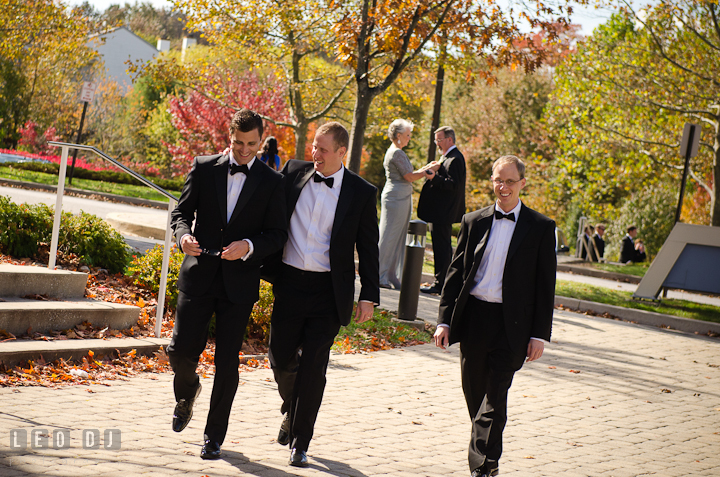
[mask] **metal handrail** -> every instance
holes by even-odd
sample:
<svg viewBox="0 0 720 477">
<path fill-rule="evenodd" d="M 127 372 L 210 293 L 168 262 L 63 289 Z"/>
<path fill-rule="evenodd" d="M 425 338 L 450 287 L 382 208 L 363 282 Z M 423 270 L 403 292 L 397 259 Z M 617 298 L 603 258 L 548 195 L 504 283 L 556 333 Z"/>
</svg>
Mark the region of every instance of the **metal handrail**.
<svg viewBox="0 0 720 477">
<path fill-rule="evenodd" d="M 106 160 L 112 163 L 116 166 L 134 177 L 146 185 L 154 189 L 169 199 L 178 201 L 178 198 L 173 195 L 141 175 L 112 158 L 93 146 L 83 145 L 54 141 L 46 141 L 50 145 L 59 147 L 66 146 L 79 150 L 91 151 Z"/>
<path fill-rule="evenodd" d="M 156 310 L 155 337 L 161 337 L 161 328 L 164 315 L 164 304 L 166 292 L 167 274 L 169 264 L 170 242 L 172 237 L 170 225 L 172 212 L 178 199 L 173 195 L 141 175 L 125 166 L 93 146 L 83 145 L 54 141 L 48 141 L 49 145 L 62 148 L 62 153 L 59 174 L 56 203 L 48 268 L 52 270 L 55 268 L 57 249 L 59 238 L 59 229 L 62 207 L 62 201 L 69 149 L 90 151 L 113 164 L 134 177 L 145 185 L 155 190 L 169 199 L 162 267 L 161 274 L 161 279 Z"/>
</svg>

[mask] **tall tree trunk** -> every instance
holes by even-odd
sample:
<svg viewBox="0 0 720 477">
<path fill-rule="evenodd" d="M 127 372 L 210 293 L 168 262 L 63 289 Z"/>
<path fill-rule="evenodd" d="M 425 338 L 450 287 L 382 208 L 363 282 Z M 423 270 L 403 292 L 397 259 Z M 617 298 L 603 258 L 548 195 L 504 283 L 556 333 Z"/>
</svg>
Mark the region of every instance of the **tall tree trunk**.
<svg viewBox="0 0 720 477">
<path fill-rule="evenodd" d="M 353 120 L 350 133 L 350 149 L 347 164 L 348 169 L 354 172 L 359 173 L 361 163 L 362 151 L 364 139 L 364 133 L 366 129 L 369 112 L 372 101 L 374 97 L 366 81 L 358 83 L 358 88 L 357 97 L 353 113 Z"/>
<path fill-rule="evenodd" d="M 434 133 L 440 126 L 440 121 L 442 100 L 442 96 L 444 80 L 444 67 L 442 61 L 438 67 L 436 78 L 436 86 L 435 93 L 433 114 L 430 132 L 430 137 L 428 149 L 428 157 L 427 162 L 429 163 L 435 160 L 436 156 L 437 146 L 435 143 Z"/>
<path fill-rule="evenodd" d="M 309 126 L 309 122 L 303 121 L 298 123 L 294 129 L 296 142 L 295 151 L 295 159 L 300 160 L 305 160 L 305 153 L 307 138 L 307 134 Z"/>
<path fill-rule="evenodd" d="M 720 187 L 720 121 L 716 119 L 715 124 L 715 140 L 713 146 L 714 157 L 713 160 L 713 178 L 711 200 L 711 226 L 720 226 L 720 201 L 717 200 L 719 187 Z"/>
</svg>

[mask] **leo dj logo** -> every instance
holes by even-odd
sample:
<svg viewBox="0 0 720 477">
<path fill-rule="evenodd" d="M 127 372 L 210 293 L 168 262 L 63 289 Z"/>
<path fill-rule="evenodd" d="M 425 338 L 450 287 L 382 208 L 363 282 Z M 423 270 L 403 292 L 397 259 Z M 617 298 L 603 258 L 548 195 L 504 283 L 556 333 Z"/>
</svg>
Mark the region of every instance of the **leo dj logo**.
<svg viewBox="0 0 720 477">
<path fill-rule="evenodd" d="M 69 429 L 54 429 L 51 434 L 47 429 L 33 429 L 29 431 L 26 429 L 10 429 L 10 449 L 15 450 L 25 450 L 29 446 L 32 450 L 41 449 L 66 449 L 70 448 L 71 438 Z M 118 429 L 106 429 L 103 433 L 98 429 L 82 429 L 81 445 L 83 449 L 94 449 L 121 450 L 121 431 Z"/>
</svg>

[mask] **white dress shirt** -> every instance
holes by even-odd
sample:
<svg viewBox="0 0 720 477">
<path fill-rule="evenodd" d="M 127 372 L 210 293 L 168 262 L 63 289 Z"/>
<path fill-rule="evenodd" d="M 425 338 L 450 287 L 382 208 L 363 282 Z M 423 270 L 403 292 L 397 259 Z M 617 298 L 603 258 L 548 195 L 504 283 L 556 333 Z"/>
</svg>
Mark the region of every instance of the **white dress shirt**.
<svg viewBox="0 0 720 477">
<path fill-rule="evenodd" d="M 503 275 L 509 247 L 517 223 L 522 203 L 519 199 L 517 206 L 508 213 L 515 215 L 515 221 L 504 219 L 493 219 L 487 245 L 475 277 L 475 285 L 469 293 L 480 300 L 493 303 L 502 303 L 502 291 Z M 508 215 L 495 203 L 495 211 Z"/>
<path fill-rule="evenodd" d="M 317 272 L 330 272 L 329 249 L 332 229 L 345 170 L 343 165 L 340 170 L 330 176 L 334 181 L 332 188 L 321 182 L 317 182 L 311 177 L 301 191 L 289 224 L 288 237 L 283 255 L 283 262 L 298 269 Z M 323 177 L 319 172 L 313 172 Z"/>
</svg>

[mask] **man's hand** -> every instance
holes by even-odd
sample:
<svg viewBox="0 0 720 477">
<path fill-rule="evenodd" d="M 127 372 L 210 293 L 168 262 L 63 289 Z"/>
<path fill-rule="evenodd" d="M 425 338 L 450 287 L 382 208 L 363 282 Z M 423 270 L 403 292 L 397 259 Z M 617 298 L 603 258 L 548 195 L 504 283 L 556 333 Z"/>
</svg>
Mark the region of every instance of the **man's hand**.
<svg viewBox="0 0 720 477">
<path fill-rule="evenodd" d="M 527 353 L 527 362 L 535 361 L 541 357 L 543 353 L 544 349 L 544 342 L 536 339 L 530 339 L 528 346 Z"/>
<path fill-rule="evenodd" d="M 438 326 L 434 335 L 434 341 L 436 346 L 442 349 L 446 349 L 448 345 L 449 341 L 449 328 L 444 326 Z"/>
<path fill-rule="evenodd" d="M 181 248 L 183 252 L 187 255 L 194 256 L 199 256 L 201 253 L 201 248 L 195 237 L 189 234 L 185 234 L 181 239 Z"/>
<path fill-rule="evenodd" d="M 355 317 L 355 323 L 362 323 L 367 321 L 371 319 L 373 315 L 374 304 L 370 302 L 364 301 L 358 302 Z"/>
<path fill-rule="evenodd" d="M 234 241 L 229 246 L 223 247 L 223 251 L 220 258 L 227 260 L 235 260 L 240 259 L 246 255 L 249 250 L 249 246 L 248 242 L 244 240 Z"/>
</svg>

